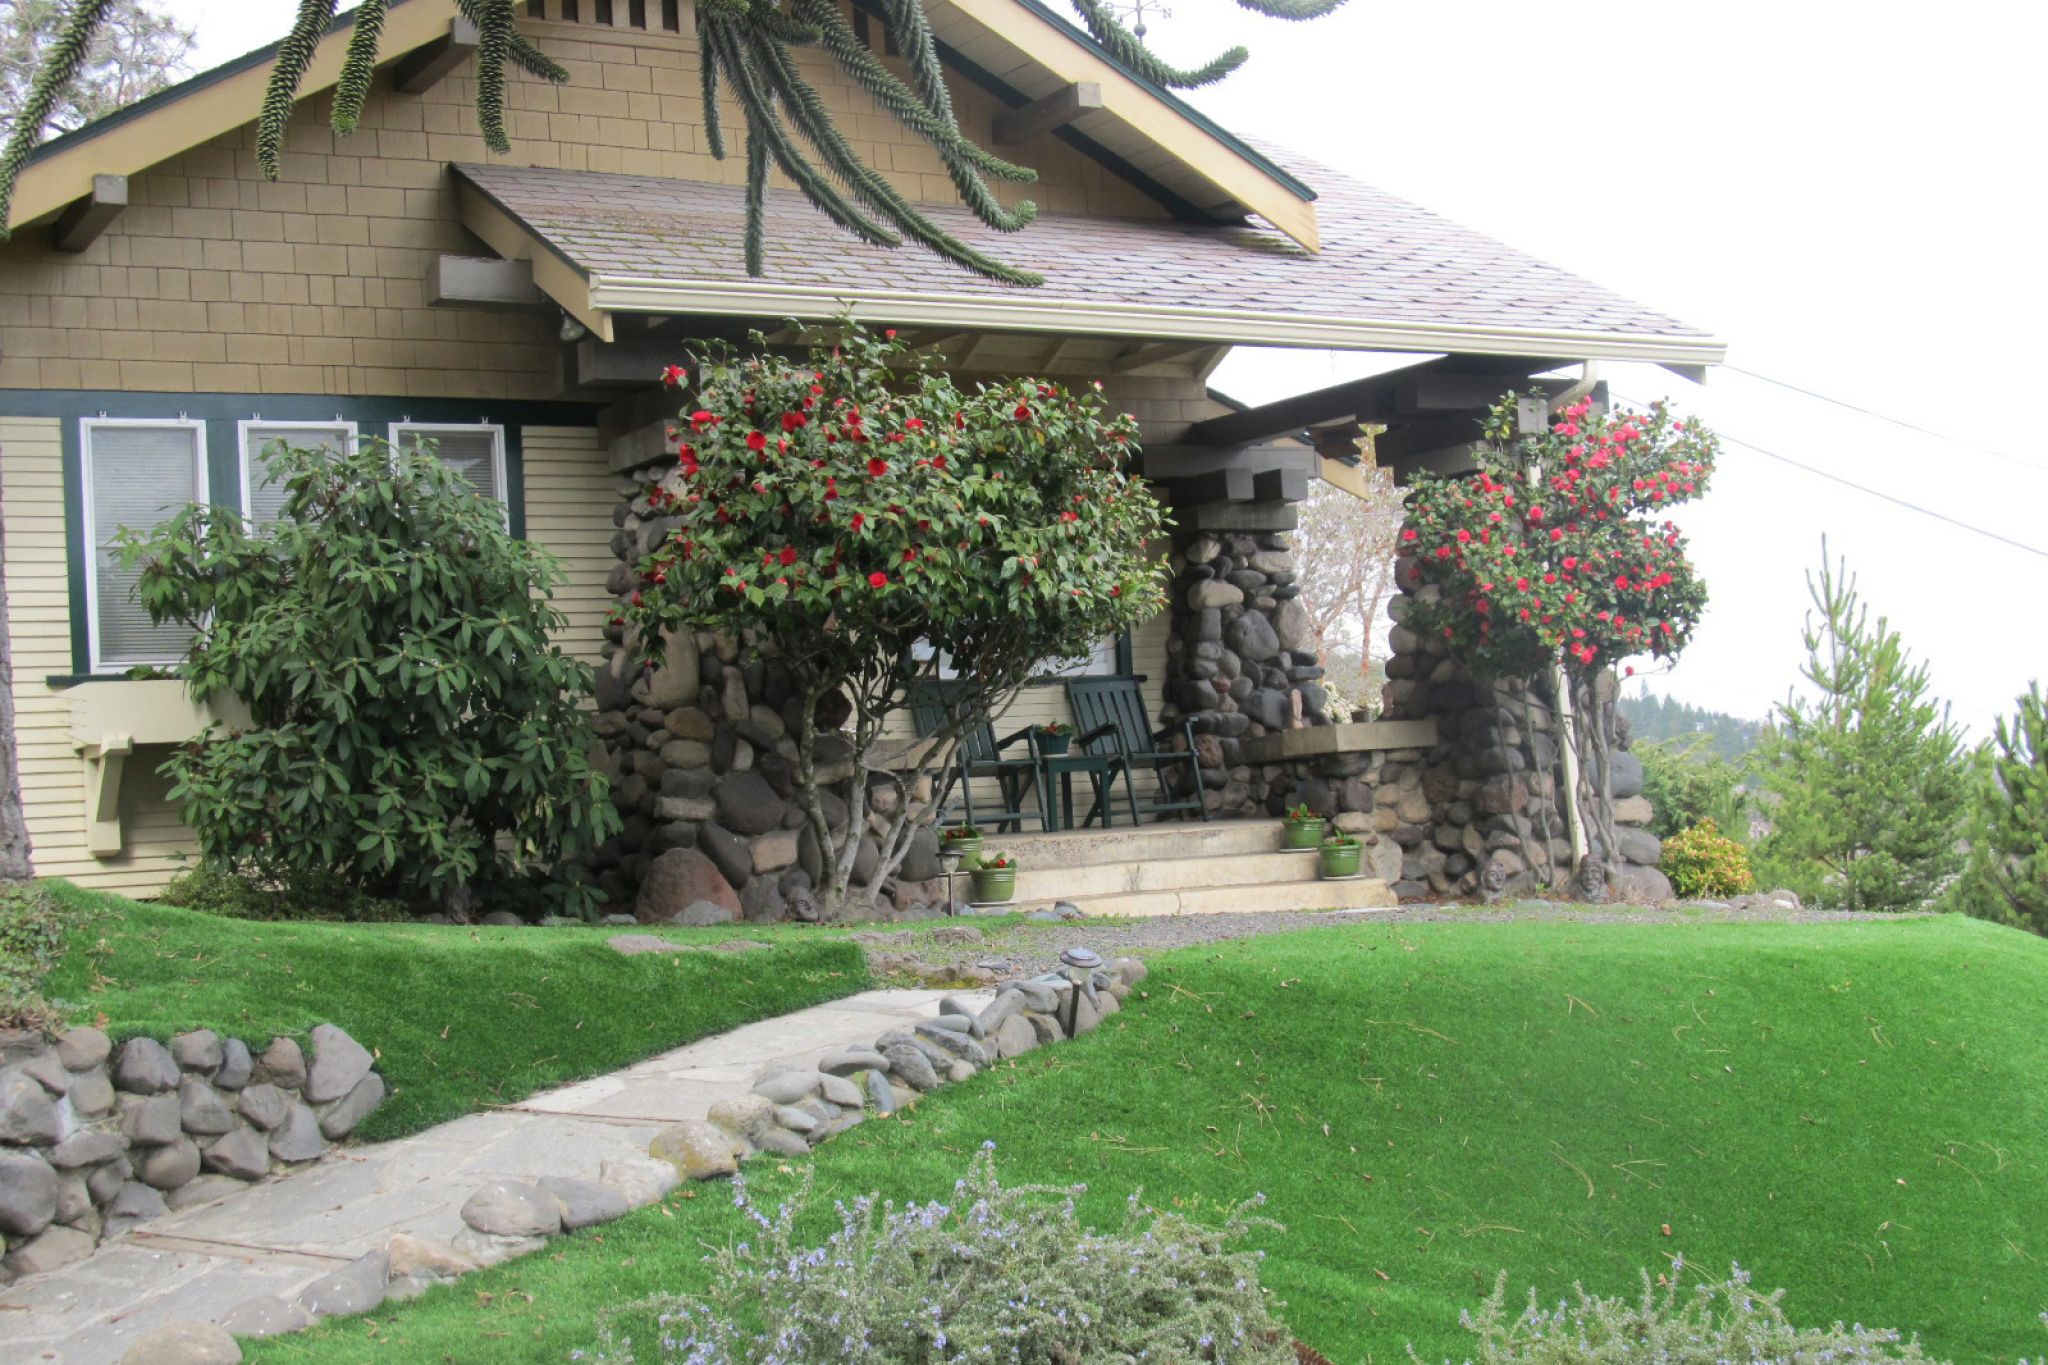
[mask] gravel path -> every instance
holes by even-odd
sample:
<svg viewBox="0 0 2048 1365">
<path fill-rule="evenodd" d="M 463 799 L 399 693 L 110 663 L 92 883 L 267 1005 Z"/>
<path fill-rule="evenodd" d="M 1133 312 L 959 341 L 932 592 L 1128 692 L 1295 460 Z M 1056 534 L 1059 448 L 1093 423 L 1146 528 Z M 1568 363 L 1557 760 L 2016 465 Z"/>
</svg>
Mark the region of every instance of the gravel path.
<svg viewBox="0 0 2048 1365">
<path fill-rule="evenodd" d="M 1552 921 L 1585 924 L 1787 923 L 1821 923 L 1900 918 L 1896 915 L 1799 909 L 1736 909 L 1706 904 L 1651 908 L 1597 908 L 1557 902 L 1525 901 L 1491 907 L 1455 904 L 1415 905 L 1372 911 L 1261 912 L 1163 916 L 1124 920 L 1090 919 L 1053 923 L 1027 921 L 978 927 L 968 920 L 904 931 L 858 934 L 857 939 L 872 950 L 915 957 L 926 964 L 986 966 L 1002 975 L 1052 970 L 1061 949 L 1075 944 L 1089 947 L 1106 958 L 1149 953 L 1262 934 L 1353 924 Z M 975 938 L 956 932 L 961 929 L 974 930 Z"/>
</svg>

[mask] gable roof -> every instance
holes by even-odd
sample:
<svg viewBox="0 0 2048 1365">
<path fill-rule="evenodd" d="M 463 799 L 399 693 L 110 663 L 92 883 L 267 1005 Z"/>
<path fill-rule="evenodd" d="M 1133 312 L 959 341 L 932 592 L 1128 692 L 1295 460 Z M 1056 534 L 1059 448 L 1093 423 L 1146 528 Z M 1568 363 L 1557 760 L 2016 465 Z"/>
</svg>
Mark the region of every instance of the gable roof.
<svg viewBox="0 0 2048 1365">
<path fill-rule="evenodd" d="M 1145 80 L 1037 0 L 926 0 L 945 64 L 1015 107 L 1079 81 L 1093 82 L 1103 91 L 1102 105 L 1053 134 L 1184 213 L 1228 218 L 1257 213 L 1312 250 L 1316 244 L 1315 191 L 1177 97 Z M 253 121 L 259 109 L 277 46 L 274 42 L 41 145 L 22 172 L 9 215 L 11 227 L 43 218 L 92 192 L 92 176 L 134 174 Z M 386 62 L 444 37 L 458 11 L 455 0 L 392 0 L 379 45 Z M 304 75 L 301 101 L 335 84 L 354 20 L 353 10 L 335 19 Z"/>
<path fill-rule="evenodd" d="M 626 175 L 460 164 L 464 222 L 503 256 L 535 260 L 535 277 L 566 309 L 603 329 L 613 311 L 825 320 L 852 306 L 863 317 L 906 324 L 1252 344 L 1642 360 L 1670 364 L 1718 364 L 1724 344 L 1701 331 L 1388 194 L 1329 171 L 1315 170 L 1325 209 L 1322 250 L 1312 253 L 1262 222 L 1229 225 L 1043 214 L 1025 232 L 997 235 L 961 208 L 934 209 L 934 219 L 966 241 L 1049 277 L 1031 289 L 968 276 L 928 252 L 871 245 L 847 237 L 793 192 L 769 191 L 768 275 L 750 279 L 740 264 L 745 195 L 739 187 Z"/>
</svg>

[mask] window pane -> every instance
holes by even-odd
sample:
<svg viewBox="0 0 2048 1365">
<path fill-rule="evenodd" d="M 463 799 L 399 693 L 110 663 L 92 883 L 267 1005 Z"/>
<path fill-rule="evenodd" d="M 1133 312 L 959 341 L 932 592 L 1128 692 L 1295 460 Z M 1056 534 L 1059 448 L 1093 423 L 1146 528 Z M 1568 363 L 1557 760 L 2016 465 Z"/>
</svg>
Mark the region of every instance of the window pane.
<svg viewBox="0 0 2048 1365">
<path fill-rule="evenodd" d="M 96 661 L 102 667 L 125 667 L 140 663 L 171 663 L 181 658 L 194 632 L 179 624 L 154 625 L 134 593 L 141 569 L 122 569 L 113 543 L 120 527 L 147 530 L 199 497 L 198 460 L 202 432 L 198 428 L 117 425 L 88 427 L 87 448 L 94 583 L 97 622 Z"/>
<path fill-rule="evenodd" d="M 426 429 L 402 428 L 400 445 L 407 448 L 431 442 L 439 459 L 452 470 L 462 475 L 485 497 L 502 502 L 505 493 L 498 485 L 496 452 L 498 436 L 496 427 L 480 427 L 465 429 Z"/>
<path fill-rule="evenodd" d="M 246 465 L 249 502 L 244 514 L 251 525 L 264 525 L 275 521 L 280 516 L 286 495 L 285 484 L 272 478 L 264 458 L 265 452 L 278 442 L 297 448 L 323 449 L 338 454 L 344 450 L 348 435 L 347 427 L 332 425 L 266 425 L 244 427 L 245 448 L 243 454 Z"/>
</svg>

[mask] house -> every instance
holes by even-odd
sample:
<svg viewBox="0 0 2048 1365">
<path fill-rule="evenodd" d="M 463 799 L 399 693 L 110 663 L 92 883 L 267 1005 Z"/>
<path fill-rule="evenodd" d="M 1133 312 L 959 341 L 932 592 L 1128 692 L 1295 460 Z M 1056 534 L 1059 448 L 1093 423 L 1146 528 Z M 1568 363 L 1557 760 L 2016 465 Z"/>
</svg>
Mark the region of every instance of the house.
<svg viewBox="0 0 2048 1365">
<path fill-rule="evenodd" d="M 250 462 L 267 439 L 433 438 L 511 522 L 566 565 L 567 646 L 599 666 L 601 706 L 643 706 L 608 654 L 602 624 L 632 539 L 622 478 L 660 458 L 672 402 L 655 380 L 690 337 L 856 313 L 901 329 L 959 373 L 1096 377 L 1144 426 L 1144 472 L 1171 495 L 1182 530 L 1178 551 L 1275 555 L 1309 478 L 1344 479 L 1362 421 L 1385 427 L 1376 454 L 1400 468 L 1453 464 L 1481 409 L 1504 388 L 1572 362 L 1646 359 L 1693 371 L 1721 360 L 1715 339 L 1384 194 L 1245 141 L 1134 74 L 1035 0 L 927 0 L 963 128 L 1042 174 L 1027 190 L 1045 212 L 1029 230 L 997 240 L 961 209 L 935 155 L 815 53 L 800 57 L 859 153 L 957 234 L 1049 277 L 1038 289 L 991 283 L 915 249 L 870 246 L 841 233 L 787 189 L 771 192 L 767 274 L 751 279 L 741 265 L 742 165 L 706 152 L 689 0 L 528 0 L 520 27 L 572 74 L 560 87 L 508 71 L 511 156 L 487 153 L 473 113 L 473 32 L 451 0 L 403 0 L 388 12 L 378 84 L 353 137 L 330 132 L 326 105 L 350 24 L 344 15 L 312 61 L 278 181 L 261 178 L 251 149 L 270 51 L 258 51 L 48 143 L 21 176 L 0 261 L 0 408 L 8 601 L 24 799 L 40 872 L 143 895 L 173 876 L 190 841 L 165 799 L 155 760 L 211 718 L 172 681 L 123 675 L 179 656 L 178 632 L 149 624 L 106 546 L 114 530 L 198 497 L 262 515 L 267 495 Z M 1414 352 L 1429 359 L 1396 373 L 1244 412 L 1211 400 L 1204 378 L 1238 344 Z M 1165 615 L 1085 666 L 1144 678 L 1153 715 L 1247 715 L 1196 656 L 1207 607 Z M 1215 773 L 1298 756 L 1290 716 L 1213 724 Z M 617 721 L 611 736 L 646 838 L 658 833 L 659 785 L 636 773 Z M 1065 713 L 1059 687 L 1027 688 L 1012 715 L 1041 720 Z M 1220 814 L 1270 805 L 1262 779 L 1221 799 Z M 1324 735 L 1325 757 L 1390 739 Z M 1309 683 L 1284 670 L 1277 696 L 1297 708 Z M 851 0 L 853 23 L 869 32 L 868 0 Z"/>
</svg>

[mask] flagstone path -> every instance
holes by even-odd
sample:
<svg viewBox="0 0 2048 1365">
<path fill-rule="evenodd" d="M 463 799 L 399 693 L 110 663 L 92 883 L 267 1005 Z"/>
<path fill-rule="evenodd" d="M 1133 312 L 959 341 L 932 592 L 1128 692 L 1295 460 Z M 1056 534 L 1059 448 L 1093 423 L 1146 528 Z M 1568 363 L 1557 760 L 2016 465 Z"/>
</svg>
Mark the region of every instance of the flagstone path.
<svg viewBox="0 0 2048 1365">
<path fill-rule="evenodd" d="M 461 1229 L 460 1207 L 481 1185 L 500 1180 L 531 1181 L 546 1174 L 594 1180 L 603 1161 L 645 1155 L 649 1141 L 668 1123 L 703 1118 L 716 1100 L 747 1093 L 759 1071 L 776 1062 L 808 1062 L 835 1046 L 867 1042 L 914 1019 L 932 1017 L 942 996 L 964 992 L 880 989 L 747 1026 L 670 1051 L 614 1073 L 535 1095 L 515 1105 L 469 1115 L 397 1141 L 336 1149 L 313 1167 L 156 1220 L 103 1244 L 82 1262 L 0 1289 L 0 1365 L 99 1365 L 116 1361 L 134 1338 L 169 1319 L 219 1319 L 238 1304 L 264 1293 L 290 1299 L 309 1283 L 404 1232 L 444 1241 Z"/>
</svg>

